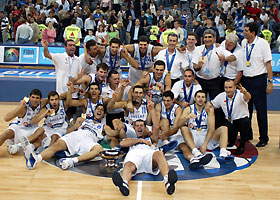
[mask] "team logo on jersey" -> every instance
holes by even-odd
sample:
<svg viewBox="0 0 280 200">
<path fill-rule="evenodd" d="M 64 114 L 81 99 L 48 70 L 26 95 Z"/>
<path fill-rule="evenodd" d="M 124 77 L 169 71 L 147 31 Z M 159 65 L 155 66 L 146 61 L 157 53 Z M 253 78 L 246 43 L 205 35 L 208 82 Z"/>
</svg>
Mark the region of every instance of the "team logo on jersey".
<svg viewBox="0 0 280 200">
<path fill-rule="evenodd" d="M 194 127 L 193 123 L 190 123 L 189 125 L 189 129 L 190 127 L 191 129 Z"/>
<path fill-rule="evenodd" d="M 97 129 L 101 129 L 102 127 L 102 125 L 98 125 L 97 128 Z"/>
</svg>

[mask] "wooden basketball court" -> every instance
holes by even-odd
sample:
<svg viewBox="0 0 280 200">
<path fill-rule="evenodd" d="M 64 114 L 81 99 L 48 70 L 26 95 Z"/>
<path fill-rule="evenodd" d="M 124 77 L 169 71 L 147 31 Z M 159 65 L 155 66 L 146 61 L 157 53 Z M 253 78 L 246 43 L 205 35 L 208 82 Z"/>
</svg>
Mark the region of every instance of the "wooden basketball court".
<svg viewBox="0 0 280 200">
<path fill-rule="evenodd" d="M 176 192 L 171 196 L 167 195 L 163 182 L 140 182 L 134 181 L 130 182 L 130 197 L 123 197 L 116 187 L 113 184 L 111 179 L 90 176 L 68 171 L 65 171 L 42 162 L 36 166 L 35 170 L 28 170 L 25 165 L 25 158 L 20 154 L 13 156 L 8 154 L 5 143 L 0 149 L 0 200 L 17 199 L 25 200 L 40 199 L 61 199 L 74 200 L 79 199 L 83 200 L 88 199 L 104 199 L 108 200 L 113 199 L 152 199 L 150 200 L 175 199 L 189 200 L 198 199 L 216 200 L 223 199 L 243 200 L 260 199 L 265 200 L 280 199 L 280 153 L 279 144 L 280 122 L 280 112 L 269 112 L 269 145 L 263 148 L 258 148 L 259 155 L 257 160 L 253 165 L 246 169 L 237 171 L 227 175 L 211 178 L 183 181 L 179 181 L 176 185 Z M 0 133 L 4 132 L 7 128 L 9 123 L 3 121 L 6 113 L 15 108 L 16 103 L 0 103 Z M 254 113 L 253 127 L 254 133 L 254 138 L 251 142 L 256 145 L 258 138 L 258 133 L 255 114 Z"/>
</svg>

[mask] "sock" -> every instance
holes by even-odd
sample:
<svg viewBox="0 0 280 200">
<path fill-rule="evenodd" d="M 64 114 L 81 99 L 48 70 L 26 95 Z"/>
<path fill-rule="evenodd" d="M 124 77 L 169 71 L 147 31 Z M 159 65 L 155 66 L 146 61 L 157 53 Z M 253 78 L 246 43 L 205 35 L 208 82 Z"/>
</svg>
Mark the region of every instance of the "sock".
<svg viewBox="0 0 280 200">
<path fill-rule="evenodd" d="M 78 163 L 78 159 L 79 158 L 76 157 L 72 158 L 72 159 L 74 163 Z"/>
<path fill-rule="evenodd" d="M 42 160 L 42 158 L 41 154 L 38 154 L 37 157 L 38 158 L 37 162 L 43 161 Z"/>
<path fill-rule="evenodd" d="M 15 145 L 19 148 L 22 147 L 21 143 L 19 143 Z"/>
<path fill-rule="evenodd" d="M 166 184 L 168 181 L 168 174 L 164 176 L 164 183 Z"/>
<path fill-rule="evenodd" d="M 193 149 L 192 150 L 192 154 L 196 157 L 200 156 L 201 155 L 203 154 L 196 148 L 195 148 Z"/>
</svg>

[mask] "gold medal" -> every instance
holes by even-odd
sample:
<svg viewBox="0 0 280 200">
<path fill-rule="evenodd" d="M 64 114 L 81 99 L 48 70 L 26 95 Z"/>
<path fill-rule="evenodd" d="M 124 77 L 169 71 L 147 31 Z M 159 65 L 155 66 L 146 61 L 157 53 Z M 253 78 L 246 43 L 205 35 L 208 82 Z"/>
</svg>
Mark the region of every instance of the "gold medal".
<svg viewBox="0 0 280 200">
<path fill-rule="evenodd" d="M 202 56 L 201 59 L 202 62 L 205 62 L 205 56 Z"/>
<path fill-rule="evenodd" d="M 86 119 L 86 114 L 84 113 L 82 113 L 81 116 L 83 119 Z"/>
<path fill-rule="evenodd" d="M 51 116 L 55 116 L 55 110 L 52 110 Z"/>
<path fill-rule="evenodd" d="M 246 61 L 246 66 L 249 67 L 251 65 L 250 61 Z"/>
<path fill-rule="evenodd" d="M 171 72 L 169 71 L 167 73 L 170 77 Z"/>
<path fill-rule="evenodd" d="M 28 97 L 24 97 L 23 101 L 24 100 L 27 104 L 29 102 L 29 98 Z"/>
<path fill-rule="evenodd" d="M 195 130 L 200 131 L 202 130 L 202 128 L 198 128 Z"/>
<path fill-rule="evenodd" d="M 228 117 L 228 122 L 231 122 L 231 117 Z"/>
<path fill-rule="evenodd" d="M 158 86 L 156 85 L 155 89 L 158 90 L 160 90 Z"/>
</svg>

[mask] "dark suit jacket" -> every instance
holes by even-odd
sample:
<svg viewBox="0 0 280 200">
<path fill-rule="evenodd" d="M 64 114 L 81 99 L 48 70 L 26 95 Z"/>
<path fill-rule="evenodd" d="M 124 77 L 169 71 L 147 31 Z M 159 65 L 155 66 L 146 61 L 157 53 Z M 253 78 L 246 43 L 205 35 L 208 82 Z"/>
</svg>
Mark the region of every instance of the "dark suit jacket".
<svg viewBox="0 0 280 200">
<path fill-rule="evenodd" d="M 145 34 L 144 32 L 144 28 L 140 26 L 138 33 L 137 39 L 141 36 Z M 131 44 L 133 41 L 135 29 L 135 26 L 132 26 L 130 33 L 131 37 Z"/>
</svg>

